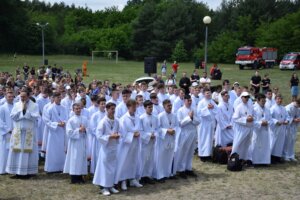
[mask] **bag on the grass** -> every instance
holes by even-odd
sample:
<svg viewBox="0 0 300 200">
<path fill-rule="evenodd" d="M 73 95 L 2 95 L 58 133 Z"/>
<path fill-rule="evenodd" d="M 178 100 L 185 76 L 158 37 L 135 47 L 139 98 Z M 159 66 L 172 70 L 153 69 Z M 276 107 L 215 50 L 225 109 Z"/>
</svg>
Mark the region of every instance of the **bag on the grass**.
<svg viewBox="0 0 300 200">
<path fill-rule="evenodd" d="M 225 164 L 227 164 L 228 158 L 228 156 L 226 152 L 222 150 L 222 147 L 218 145 L 219 146 L 214 147 L 213 152 L 213 159 L 212 159 L 214 163 Z"/>
<path fill-rule="evenodd" d="M 240 159 L 239 160 L 239 155 L 237 153 L 233 153 L 230 157 L 227 164 L 227 169 L 231 171 L 241 171 L 242 169 L 242 163 Z"/>
</svg>

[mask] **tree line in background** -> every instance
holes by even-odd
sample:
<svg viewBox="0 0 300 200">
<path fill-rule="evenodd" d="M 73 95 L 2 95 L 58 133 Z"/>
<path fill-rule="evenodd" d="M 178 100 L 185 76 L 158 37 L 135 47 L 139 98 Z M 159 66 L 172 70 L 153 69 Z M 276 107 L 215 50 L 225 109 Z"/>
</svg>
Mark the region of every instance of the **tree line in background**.
<svg viewBox="0 0 300 200">
<path fill-rule="evenodd" d="M 117 7 L 111 7 L 104 10 L 93 12 L 88 8 L 78 8 L 60 3 L 49 4 L 35 0 L 31 1 L 9 0 L 2 0 L 0 10 L 0 53 L 14 53 L 39 54 L 41 50 L 41 29 L 35 23 L 50 23 L 45 29 L 45 44 L 46 54 L 67 54 L 90 55 L 92 50 L 118 50 L 120 56 L 126 59 L 142 60 L 145 56 L 156 56 L 159 60 L 170 59 L 175 59 L 179 61 L 193 61 L 204 57 L 205 26 L 202 20 L 204 16 L 208 15 L 212 16 L 212 22 L 209 26 L 208 62 L 230 63 L 234 61 L 237 48 L 244 45 L 274 47 L 278 48 L 280 56 L 289 51 L 300 51 L 300 0 L 223 0 L 217 10 L 211 10 L 206 4 L 192 0 L 129 0 L 123 10 L 119 11 Z"/>
</svg>

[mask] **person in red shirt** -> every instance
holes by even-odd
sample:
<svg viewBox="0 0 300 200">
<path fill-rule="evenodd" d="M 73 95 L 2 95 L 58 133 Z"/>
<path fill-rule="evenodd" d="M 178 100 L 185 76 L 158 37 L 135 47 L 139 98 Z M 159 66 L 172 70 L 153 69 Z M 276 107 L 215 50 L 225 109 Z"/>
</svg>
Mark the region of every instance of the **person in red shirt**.
<svg viewBox="0 0 300 200">
<path fill-rule="evenodd" d="M 179 69 L 179 65 L 175 60 L 174 63 L 173 62 L 172 67 L 174 78 L 176 78 L 177 70 Z"/>
</svg>

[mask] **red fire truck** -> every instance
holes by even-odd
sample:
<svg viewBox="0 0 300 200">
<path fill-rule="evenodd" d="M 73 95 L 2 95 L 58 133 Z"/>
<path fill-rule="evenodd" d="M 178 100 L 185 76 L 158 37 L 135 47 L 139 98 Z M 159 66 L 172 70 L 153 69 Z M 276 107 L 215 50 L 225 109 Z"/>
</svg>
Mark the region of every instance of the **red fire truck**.
<svg viewBox="0 0 300 200">
<path fill-rule="evenodd" d="M 272 68 L 276 63 L 277 57 L 277 50 L 276 48 L 272 48 L 264 47 L 262 48 L 245 46 L 246 47 L 240 47 L 236 55 L 236 59 L 235 64 L 238 64 L 240 69 L 244 69 L 244 67 L 249 67 L 253 69 L 257 69 L 261 67 L 267 68 L 266 67 Z"/>
</svg>

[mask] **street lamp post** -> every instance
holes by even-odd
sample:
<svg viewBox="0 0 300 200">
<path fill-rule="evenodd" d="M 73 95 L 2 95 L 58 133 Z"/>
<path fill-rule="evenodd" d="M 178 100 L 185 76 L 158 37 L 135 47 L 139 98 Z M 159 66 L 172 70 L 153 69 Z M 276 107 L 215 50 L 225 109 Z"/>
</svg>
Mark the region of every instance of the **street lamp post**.
<svg viewBox="0 0 300 200">
<path fill-rule="evenodd" d="M 42 31 L 42 65 L 46 64 L 45 63 L 45 51 L 44 36 L 44 31 L 45 27 L 49 24 L 48 22 L 44 24 L 36 23 L 36 25 L 40 27 Z"/>
<path fill-rule="evenodd" d="M 209 16 L 205 16 L 203 19 L 203 21 L 206 27 L 205 32 L 205 54 L 204 61 L 205 67 L 204 65 L 205 69 L 206 74 L 207 72 L 207 46 L 208 30 L 208 26 L 211 22 L 211 17 Z"/>
</svg>

